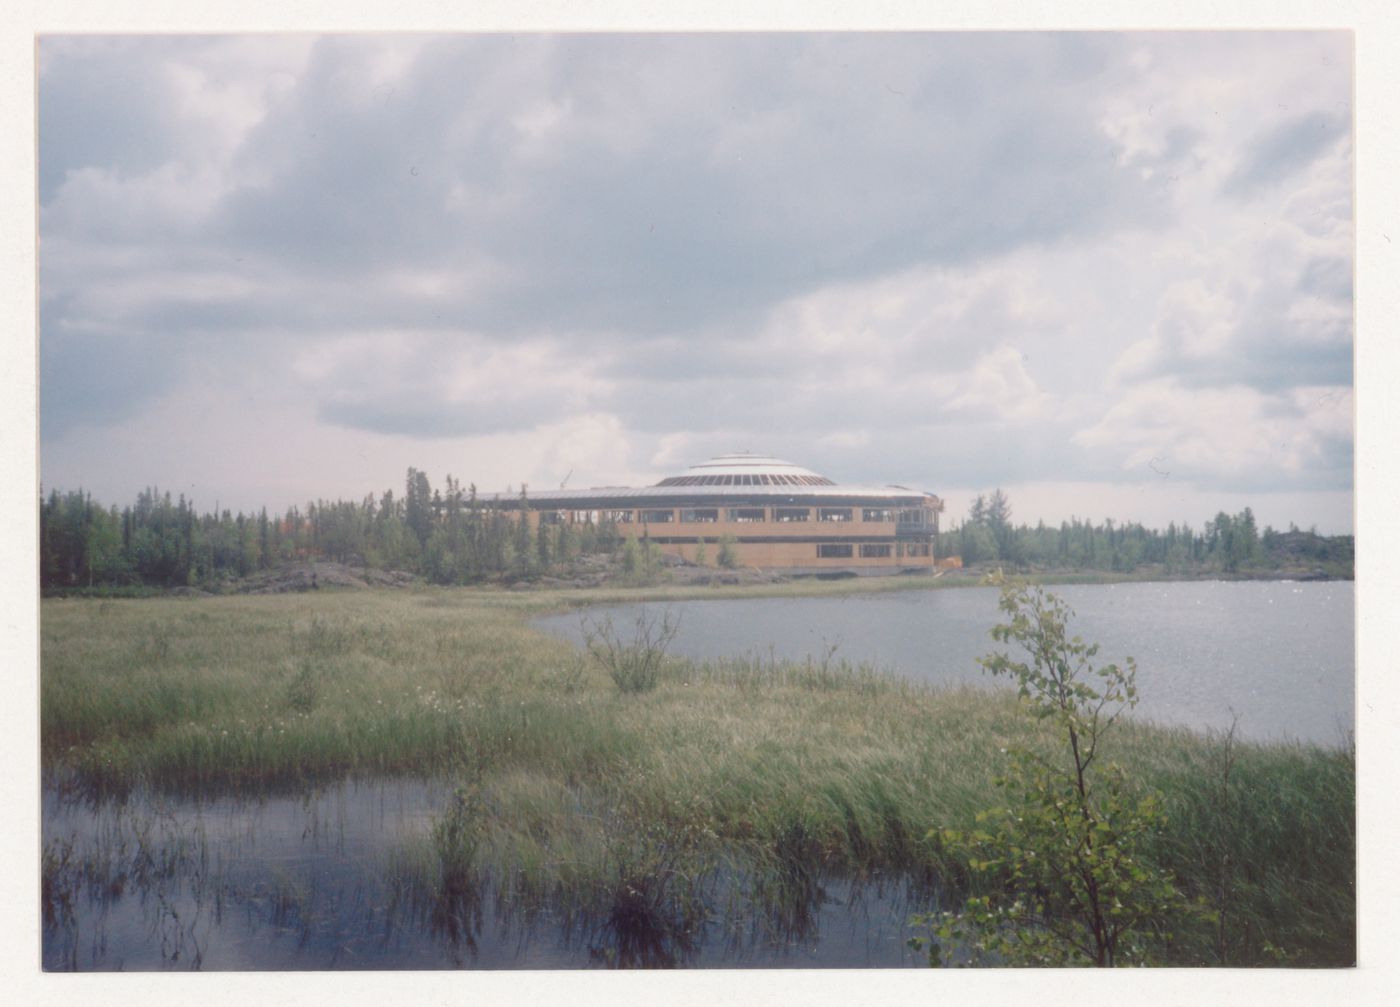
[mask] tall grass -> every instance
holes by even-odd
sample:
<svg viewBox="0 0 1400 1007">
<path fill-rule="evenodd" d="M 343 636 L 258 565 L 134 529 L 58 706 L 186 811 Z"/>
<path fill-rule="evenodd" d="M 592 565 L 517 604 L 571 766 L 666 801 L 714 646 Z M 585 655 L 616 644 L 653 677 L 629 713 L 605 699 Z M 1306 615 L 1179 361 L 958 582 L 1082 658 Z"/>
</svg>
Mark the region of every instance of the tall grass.
<svg viewBox="0 0 1400 1007">
<path fill-rule="evenodd" d="M 720 903 L 738 903 L 774 927 L 799 927 L 823 880 L 832 876 L 902 875 L 955 899 L 965 872 L 928 838 L 931 827 L 967 828 L 993 802 L 1007 746 L 1039 742 L 1012 694 L 973 689 L 933 689 L 831 659 L 792 663 L 757 657 L 708 662 L 666 661 L 649 692 L 621 692 L 602 665 L 528 626 L 530 615 L 575 604 L 571 592 L 525 596 L 492 590 L 82 602 L 46 599 L 42 609 L 42 756 L 46 773 L 61 786 L 119 790 L 141 785 L 178 791 L 252 791 L 356 774 L 448 776 L 463 780 L 465 796 L 446 813 L 425 852 L 404 868 L 446 928 L 467 928 L 487 889 L 526 906 L 550 904 L 613 928 L 607 947 L 643 955 L 648 933 L 682 948 Z M 1172 952 L 1180 962 L 1340 964 L 1354 959 L 1354 768 L 1347 753 L 1309 747 L 1232 744 L 1228 774 L 1221 774 L 1221 738 L 1134 722 L 1122 724 L 1107 755 L 1163 798 L 1169 821 L 1153 850 L 1188 892 L 1224 909 L 1225 930 L 1183 934 Z"/>
</svg>

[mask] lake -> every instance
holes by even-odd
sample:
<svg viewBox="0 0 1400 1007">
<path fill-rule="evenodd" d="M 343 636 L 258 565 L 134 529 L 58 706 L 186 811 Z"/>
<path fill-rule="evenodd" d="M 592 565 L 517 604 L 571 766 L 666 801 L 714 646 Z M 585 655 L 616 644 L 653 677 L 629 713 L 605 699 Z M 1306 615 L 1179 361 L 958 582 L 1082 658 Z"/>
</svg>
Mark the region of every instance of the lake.
<svg viewBox="0 0 1400 1007">
<path fill-rule="evenodd" d="M 564 915 L 549 906 L 527 913 L 490 890 L 460 915 L 445 917 L 404 883 L 403 863 L 424 856 L 433 824 L 454 799 L 450 780 L 350 780 L 298 794 L 196 800 L 149 793 L 93 802 L 45 787 L 42 803 L 45 891 L 43 966 L 51 970 L 555 969 L 622 965 L 767 968 L 917 967 L 925 960 L 907 947 L 909 913 L 931 908 L 931 893 L 913 890 L 903 878 L 820 877 L 780 919 L 725 896 L 744 879 L 719 875 L 708 880 L 712 905 L 740 907 L 708 918 L 689 946 L 632 946 L 603 919 Z M 1340 744 L 1354 725 L 1353 587 L 1352 583 L 1144 583 L 1053 588 L 1078 611 L 1074 631 L 1103 645 L 1102 659 L 1137 658 L 1142 701 L 1136 715 L 1194 727 L 1228 727 L 1233 709 L 1245 737 Z M 932 683 L 987 683 L 975 660 L 992 647 L 988 632 L 998 619 L 996 590 L 964 588 L 822 598 L 682 602 L 671 606 L 682 622 L 673 650 L 700 660 L 749 653 L 801 659 L 829 654 Z M 540 620 L 545 629 L 580 641 L 579 615 Z M 625 627 L 637 606 L 589 611 Z"/>
<path fill-rule="evenodd" d="M 1239 736 L 1260 741 L 1293 740 L 1330 746 L 1344 744 L 1354 729 L 1355 682 L 1354 587 L 1352 582 L 1231 582 L 1211 581 L 1057 586 L 1050 588 L 1077 612 L 1070 632 L 1101 645 L 1100 664 L 1136 658 L 1140 702 L 1134 715 L 1166 724 L 1225 730 L 1237 714 Z M 834 648 L 835 659 L 870 664 L 916 680 L 940 684 L 993 684 L 975 661 L 994 648 L 988 631 L 1000 620 L 996 588 L 969 587 L 816 598 L 685 601 L 668 605 L 681 622 L 670 652 L 700 660 L 747 654 L 816 661 Z M 540 619 L 541 627 L 581 644 L 580 614 Z M 590 610 L 587 619 L 610 619 L 624 630 L 647 605 Z"/>
</svg>

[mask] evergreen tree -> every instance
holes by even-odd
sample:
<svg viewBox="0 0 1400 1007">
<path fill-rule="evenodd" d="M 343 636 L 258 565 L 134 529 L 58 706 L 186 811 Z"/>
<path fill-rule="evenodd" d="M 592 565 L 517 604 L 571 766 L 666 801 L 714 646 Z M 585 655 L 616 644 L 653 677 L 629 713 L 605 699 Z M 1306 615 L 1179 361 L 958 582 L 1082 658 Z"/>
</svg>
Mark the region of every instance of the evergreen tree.
<svg viewBox="0 0 1400 1007">
<path fill-rule="evenodd" d="M 471 483 L 468 490 L 464 551 L 466 555 L 464 565 L 469 576 L 474 579 L 482 577 L 486 569 L 486 555 L 484 547 L 484 528 L 481 505 L 478 496 L 476 485 Z"/>
<path fill-rule="evenodd" d="M 1007 560 L 1012 559 L 1011 529 L 1011 507 L 1008 499 L 1001 489 L 997 487 L 986 506 L 985 520 L 995 539 L 998 559 Z"/>
<path fill-rule="evenodd" d="M 536 534 L 536 546 L 538 571 L 542 573 L 548 571 L 554 563 L 554 551 L 551 546 L 551 540 L 552 536 L 551 525 L 544 520 L 545 515 L 541 514 Z"/>
<path fill-rule="evenodd" d="M 266 509 L 264 506 L 259 513 L 258 528 L 260 561 L 259 559 L 259 568 L 264 569 L 271 565 L 272 558 L 271 527 Z"/>
<path fill-rule="evenodd" d="M 406 479 L 406 491 L 404 507 L 404 521 L 421 546 L 425 546 L 433 525 L 433 494 L 426 474 L 410 467 Z"/>
<path fill-rule="evenodd" d="M 533 544 L 533 537 L 530 519 L 530 510 L 526 487 L 522 485 L 516 517 L 514 541 L 514 557 L 513 572 L 520 577 L 530 577 L 535 571 L 537 558 Z"/>
<path fill-rule="evenodd" d="M 572 522 L 566 520 L 559 525 L 556 547 L 556 563 L 562 566 L 566 566 L 572 563 L 579 553 L 579 536 L 575 531 Z"/>
</svg>

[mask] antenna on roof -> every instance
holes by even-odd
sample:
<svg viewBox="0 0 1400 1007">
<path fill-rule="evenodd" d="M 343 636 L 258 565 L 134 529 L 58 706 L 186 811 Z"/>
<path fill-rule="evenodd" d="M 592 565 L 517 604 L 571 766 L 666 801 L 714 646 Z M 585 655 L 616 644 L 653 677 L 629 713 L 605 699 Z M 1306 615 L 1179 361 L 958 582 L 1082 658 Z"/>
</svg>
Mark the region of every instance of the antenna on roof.
<svg viewBox="0 0 1400 1007">
<path fill-rule="evenodd" d="M 561 482 L 560 487 L 559 487 L 561 491 L 564 490 L 569 479 L 572 475 L 573 469 L 571 468 L 568 473 Z"/>
</svg>

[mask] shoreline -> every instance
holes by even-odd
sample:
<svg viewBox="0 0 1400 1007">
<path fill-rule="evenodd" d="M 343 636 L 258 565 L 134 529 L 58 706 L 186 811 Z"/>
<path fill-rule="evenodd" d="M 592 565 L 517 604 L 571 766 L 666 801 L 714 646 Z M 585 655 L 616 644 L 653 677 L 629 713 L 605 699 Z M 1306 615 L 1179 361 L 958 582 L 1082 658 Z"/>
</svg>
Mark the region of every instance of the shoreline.
<svg viewBox="0 0 1400 1007">
<path fill-rule="evenodd" d="M 992 566 L 946 571 L 931 575 L 920 573 L 879 576 L 807 576 L 786 578 L 753 568 L 717 571 L 707 576 L 691 566 L 667 569 L 667 575 L 684 570 L 684 578 L 662 577 L 643 582 L 628 582 L 624 577 L 583 584 L 558 578 L 460 585 L 434 585 L 400 572 L 372 570 L 335 563 L 298 563 L 278 572 L 285 582 L 270 589 L 251 589 L 246 585 L 220 585 L 218 591 L 184 587 L 81 587 L 39 592 L 42 600 L 130 600 L 184 598 L 200 599 L 281 594 L 297 595 L 319 589 L 331 593 L 461 593 L 469 595 L 497 595 L 524 600 L 548 595 L 563 596 L 565 609 L 622 601 L 691 600 L 708 598 L 811 597 L 874 594 L 896 591 L 953 589 L 986 586 L 988 578 L 1003 568 Z M 1355 582 L 1355 576 L 1341 576 L 1317 570 L 1175 573 L 1153 570 L 1125 573 L 1087 570 L 1055 569 L 1020 572 L 1006 571 L 1007 577 L 1041 585 L 1109 585 L 1123 583 L 1285 582 L 1290 583 Z M 330 571 L 323 587 L 312 578 L 317 570 Z"/>
<path fill-rule="evenodd" d="M 234 797 L 300 790 L 342 780 L 440 777 L 458 780 L 459 798 L 422 831 L 423 856 L 401 880 L 447 911 L 455 894 L 508 880 L 517 907 L 563 912 L 578 905 L 607 919 L 617 878 L 650 886 L 733 862 L 768 882 L 845 870 L 884 876 L 966 876 L 966 864 L 929 837 L 939 828 L 969 829 L 998 802 L 996 783 L 1009 743 L 1052 752 L 1054 742 L 1006 689 L 924 687 L 838 663 L 670 660 L 650 691 L 625 692 L 603 665 L 529 624 L 550 607 L 658 596 L 656 587 L 609 591 L 523 592 L 500 589 L 324 590 L 285 597 L 225 596 L 206 606 L 175 598 L 91 605 L 46 601 L 42 624 L 41 780 L 73 784 L 73 799 L 146 793 Z M 1193 729 L 1124 719 L 1104 751 L 1142 791 L 1159 795 L 1172 824 L 1152 852 L 1191 896 L 1213 893 L 1219 874 L 1192 851 L 1202 843 L 1261 874 L 1232 896 L 1230 919 L 1312 966 L 1351 962 L 1354 755 L 1317 746 L 1236 740 Z M 61 837 L 50 836 L 50 890 L 64 893 L 107 862 L 103 848 L 79 848 L 64 862 Z M 1256 944 L 1217 962 L 1205 933 L 1176 963 L 1266 964 Z M 819 582 L 798 587 L 835 593 L 851 582 Z M 707 914 L 719 903 L 698 888 L 694 895 Z M 928 586 L 905 577 L 894 588 Z"/>
</svg>

